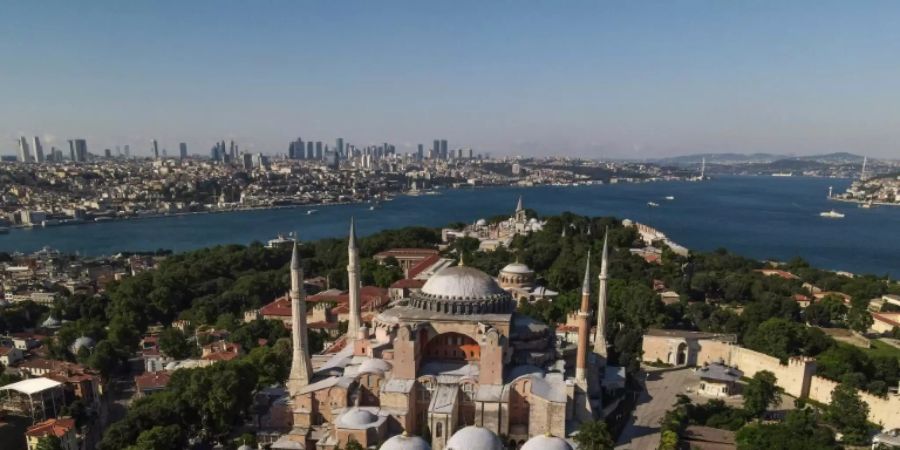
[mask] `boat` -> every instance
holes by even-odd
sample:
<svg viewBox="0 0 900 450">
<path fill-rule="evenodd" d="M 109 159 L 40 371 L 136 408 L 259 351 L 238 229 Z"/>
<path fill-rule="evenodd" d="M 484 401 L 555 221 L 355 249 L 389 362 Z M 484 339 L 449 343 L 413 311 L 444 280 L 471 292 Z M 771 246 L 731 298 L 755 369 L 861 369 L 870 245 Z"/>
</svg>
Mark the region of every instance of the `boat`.
<svg viewBox="0 0 900 450">
<path fill-rule="evenodd" d="M 370 206 L 369 209 L 370 211 L 374 211 L 376 208 L 376 206 L 374 205 Z"/>
<path fill-rule="evenodd" d="M 294 242 L 294 239 L 292 239 L 292 233 L 288 233 L 287 235 L 282 234 L 278 234 L 276 238 L 268 240 L 266 246 L 268 248 L 275 248 L 280 246 L 286 244 Z"/>
<path fill-rule="evenodd" d="M 846 216 L 842 213 L 837 212 L 834 210 L 830 210 L 832 211 L 821 212 L 820 215 L 821 217 L 838 219 L 839 218 L 843 218 Z"/>
<path fill-rule="evenodd" d="M 9 228 L 7 227 L 0 227 L 0 234 L 5 234 L 9 233 Z"/>
<path fill-rule="evenodd" d="M 649 202 L 647 202 L 647 206 L 650 207 L 658 207 L 659 205 L 660 204 L 651 201 Z"/>
<path fill-rule="evenodd" d="M 871 201 L 867 201 L 869 202 L 861 203 L 859 205 L 860 208 L 869 209 L 873 207 L 873 202 Z"/>
<path fill-rule="evenodd" d="M 775 177 L 792 177 L 794 173 L 790 172 L 775 172 L 777 173 L 772 173 L 772 176 Z"/>
<path fill-rule="evenodd" d="M 670 201 L 675 199 L 675 197 L 670 195 L 671 196 L 666 196 L 665 199 Z"/>
<path fill-rule="evenodd" d="M 311 209 L 306 211 L 306 214 L 309 215 L 313 214 L 319 210 L 316 209 Z"/>
</svg>

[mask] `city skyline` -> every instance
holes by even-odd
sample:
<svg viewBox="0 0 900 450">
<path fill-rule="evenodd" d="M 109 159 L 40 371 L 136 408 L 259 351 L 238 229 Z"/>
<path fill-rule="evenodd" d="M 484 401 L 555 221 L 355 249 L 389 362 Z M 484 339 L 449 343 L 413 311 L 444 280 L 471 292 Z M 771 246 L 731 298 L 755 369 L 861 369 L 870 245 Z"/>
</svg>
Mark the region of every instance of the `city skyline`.
<svg viewBox="0 0 900 450">
<path fill-rule="evenodd" d="M 449 140 L 454 148 L 473 148 L 478 153 L 531 156 L 564 155 L 586 158 L 652 158 L 694 153 L 755 152 L 802 155 L 846 151 L 878 158 L 897 158 L 900 65 L 893 56 L 900 50 L 900 5 L 887 2 L 844 3 L 836 2 L 763 2 L 746 5 L 691 2 L 635 4 L 569 3 L 564 11 L 541 3 L 522 10 L 515 4 L 426 5 L 400 2 L 376 6 L 364 3 L 243 5 L 233 2 L 94 4 L 84 7 L 64 3 L 10 4 L 5 7 L 17 19 L 0 30 L 0 54 L 11 63 L 0 75 L 0 154 L 16 155 L 19 137 L 39 138 L 46 154 L 53 146 L 66 152 L 68 139 L 85 138 L 92 154 L 130 145 L 133 155 L 150 156 L 154 138 L 172 156 L 183 141 L 192 154 L 204 154 L 216 142 L 233 140 L 252 153 L 287 153 L 289 143 L 302 135 L 333 145 L 336 137 L 359 146 L 392 142 L 401 153 L 416 153 L 418 143 L 428 148 L 436 135 Z"/>
</svg>

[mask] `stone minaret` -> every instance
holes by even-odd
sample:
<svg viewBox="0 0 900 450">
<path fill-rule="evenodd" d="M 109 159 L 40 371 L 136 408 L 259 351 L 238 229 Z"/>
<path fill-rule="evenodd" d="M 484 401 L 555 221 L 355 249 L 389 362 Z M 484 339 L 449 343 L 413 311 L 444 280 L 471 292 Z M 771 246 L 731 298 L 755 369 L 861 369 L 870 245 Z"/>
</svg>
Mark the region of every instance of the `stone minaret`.
<svg viewBox="0 0 900 450">
<path fill-rule="evenodd" d="M 607 281 L 608 275 L 608 229 L 604 237 L 601 265 L 601 270 L 599 276 L 599 297 L 597 313 L 597 322 L 595 339 L 594 344 L 594 352 L 605 362 L 607 355 L 606 326 Z"/>
<path fill-rule="evenodd" d="M 306 316 L 305 293 L 303 287 L 303 277 L 297 242 L 295 240 L 294 244 L 291 265 L 291 289 L 290 293 L 292 316 L 292 335 L 293 353 L 291 369 L 287 384 L 288 390 L 292 397 L 296 396 L 300 389 L 309 384 L 313 375 L 309 349 Z"/>
<path fill-rule="evenodd" d="M 359 293 L 360 288 L 359 273 L 359 248 L 358 250 L 355 228 L 355 221 L 351 217 L 349 236 L 347 273 L 348 277 L 349 315 L 349 320 L 347 334 L 348 339 L 353 340 L 357 339 L 361 323 L 361 317 Z"/>
<path fill-rule="evenodd" d="M 589 322 L 590 312 L 590 251 L 588 252 L 582 291 L 582 297 L 580 309 L 577 315 L 578 321 L 578 335 L 576 365 L 576 382 L 586 384 L 587 380 L 587 355 L 588 351 L 590 326 Z"/>
</svg>

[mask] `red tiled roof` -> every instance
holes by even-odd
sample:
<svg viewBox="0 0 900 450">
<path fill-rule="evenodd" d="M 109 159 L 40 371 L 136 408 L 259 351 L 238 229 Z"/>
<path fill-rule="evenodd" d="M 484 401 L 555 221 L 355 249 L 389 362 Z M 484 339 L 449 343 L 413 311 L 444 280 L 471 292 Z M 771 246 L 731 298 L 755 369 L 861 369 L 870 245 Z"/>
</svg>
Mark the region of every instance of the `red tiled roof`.
<svg viewBox="0 0 900 450">
<path fill-rule="evenodd" d="M 390 288 L 395 289 L 419 289 L 423 287 L 426 281 L 427 280 L 413 279 L 408 278 L 399 280 L 391 284 Z"/>
<path fill-rule="evenodd" d="M 418 257 L 425 257 L 438 254 L 438 251 L 434 249 L 424 248 L 396 248 L 390 249 L 378 253 L 374 256 L 376 259 L 390 257 L 390 256 L 411 258 Z"/>
<path fill-rule="evenodd" d="M 36 424 L 27 428 L 25 433 L 27 436 L 34 437 L 42 437 L 51 434 L 61 439 L 67 433 L 75 428 L 75 420 L 71 418 L 63 418 L 57 419 L 53 418 Z"/>
<path fill-rule="evenodd" d="M 287 296 L 283 296 L 260 308 L 260 315 L 265 316 L 274 316 L 278 317 L 291 316 L 291 299 Z"/>
<path fill-rule="evenodd" d="M 5 356 L 9 354 L 12 350 L 15 347 L 8 347 L 0 346 L 0 356 Z"/>
<path fill-rule="evenodd" d="M 440 258 L 438 254 L 434 254 L 419 262 L 415 265 L 409 268 L 407 278 L 414 278 L 429 267 L 438 262 Z"/>
<path fill-rule="evenodd" d="M 777 269 L 758 269 L 754 271 L 761 273 L 766 276 L 777 276 L 782 278 L 791 280 L 794 279 L 799 279 L 799 277 L 789 272 Z"/>
<path fill-rule="evenodd" d="M 171 374 L 165 371 L 160 371 L 156 372 L 145 373 L 134 377 L 135 384 L 138 391 L 162 389 L 170 382 Z"/>
</svg>

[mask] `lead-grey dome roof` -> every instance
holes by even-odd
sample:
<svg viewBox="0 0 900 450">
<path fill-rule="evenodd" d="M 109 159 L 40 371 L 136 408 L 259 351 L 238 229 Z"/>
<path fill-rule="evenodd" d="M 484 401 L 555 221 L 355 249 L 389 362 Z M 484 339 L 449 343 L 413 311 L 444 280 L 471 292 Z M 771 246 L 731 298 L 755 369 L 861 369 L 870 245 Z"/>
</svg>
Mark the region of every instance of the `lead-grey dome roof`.
<svg viewBox="0 0 900 450">
<path fill-rule="evenodd" d="M 572 446 L 564 439 L 557 437 L 545 435 L 537 435 L 528 440 L 521 448 L 520 450 L 573 450 Z"/>
<path fill-rule="evenodd" d="M 429 278 L 422 288 L 422 293 L 433 296 L 446 297 L 460 299 L 479 299 L 499 294 L 506 293 L 492 277 L 473 267 L 461 266 L 455 266 L 442 269 Z"/>
<path fill-rule="evenodd" d="M 417 308 L 440 313 L 469 315 L 474 314 L 500 314 L 510 313 L 515 305 L 510 294 L 501 288 L 493 278 L 478 269 L 464 266 L 455 266 L 442 269 L 430 277 L 424 285 L 421 291 L 413 295 L 410 305 Z"/>
<path fill-rule="evenodd" d="M 496 434 L 486 428 L 475 426 L 468 426 L 454 433 L 447 442 L 446 450 L 504 450 L 504 446 Z"/>
<path fill-rule="evenodd" d="M 393 437 L 384 442 L 380 448 L 380 450 L 431 450 L 430 446 L 423 438 L 416 436 L 410 436 L 405 434 L 401 434 Z"/>
</svg>

